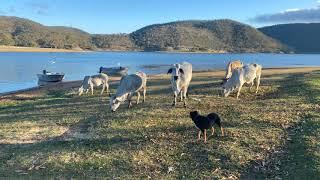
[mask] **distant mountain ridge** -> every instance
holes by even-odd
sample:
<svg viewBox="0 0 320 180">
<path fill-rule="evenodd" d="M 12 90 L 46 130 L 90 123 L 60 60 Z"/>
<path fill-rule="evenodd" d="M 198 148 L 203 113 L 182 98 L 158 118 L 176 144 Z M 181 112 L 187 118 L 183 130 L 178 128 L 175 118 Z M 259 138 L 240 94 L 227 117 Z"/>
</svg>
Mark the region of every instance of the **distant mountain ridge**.
<svg viewBox="0 0 320 180">
<path fill-rule="evenodd" d="M 140 29 L 130 34 L 130 36 L 138 47 L 145 50 L 168 50 L 191 51 L 216 51 L 239 52 L 276 52 L 283 51 L 286 49 L 284 45 L 273 39 L 268 37 L 254 28 L 244 24 L 231 20 L 224 20 L 200 21 L 199 20 L 187 21 L 180 21 L 161 24 L 150 25 Z"/>
<path fill-rule="evenodd" d="M 291 48 L 294 52 L 301 53 L 320 53 L 320 23 L 296 23 L 294 24 L 284 24 L 276 25 L 260 28 L 258 29 L 261 31 L 266 34 L 266 35 L 278 40 L 279 41 Z"/>
<path fill-rule="evenodd" d="M 132 50 L 155 51 L 178 51 L 195 52 L 199 51 L 206 52 L 279 52 L 288 50 L 285 45 L 267 36 L 258 30 L 250 26 L 231 20 L 222 20 L 202 21 L 204 20 L 180 21 L 147 26 L 129 34 L 90 34 L 79 29 L 61 26 L 45 26 L 27 19 L 5 16 L 0 16 L 0 45 L 10 45 L 32 47 L 61 48 L 66 49 L 101 50 Z"/>
</svg>

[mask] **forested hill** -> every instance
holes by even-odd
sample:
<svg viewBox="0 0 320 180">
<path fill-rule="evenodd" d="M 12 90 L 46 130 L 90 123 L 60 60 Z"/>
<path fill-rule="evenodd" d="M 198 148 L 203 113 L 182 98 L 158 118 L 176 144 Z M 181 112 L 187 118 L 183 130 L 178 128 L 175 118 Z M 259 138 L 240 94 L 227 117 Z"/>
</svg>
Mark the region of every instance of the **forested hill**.
<svg viewBox="0 0 320 180">
<path fill-rule="evenodd" d="M 284 51 L 285 47 L 280 43 L 268 37 L 254 28 L 236 21 L 228 20 L 199 21 L 195 20 L 193 21 L 186 21 L 174 22 L 163 24 L 157 24 L 145 27 L 130 34 L 131 37 L 136 45 L 142 49 L 147 50 L 168 50 L 197 51 L 211 51 L 244 52 L 275 52 Z"/>
<path fill-rule="evenodd" d="M 308 24 L 304 23 L 299 23 L 295 24 L 287 24 L 277 25 L 266 27 L 265 27 L 258 29 L 267 35 L 274 38 L 290 47 L 296 52 L 301 53 L 319 53 L 320 51 L 320 23 L 312 23 Z"/>
<path fill-rule="evenodd" d="M 247 25 L 235 21 L 229 20 L 197 21 L 181 21 L 162 24 L 158 24 L 147 26 L 129 34 L 91 34 L 75 28 L 55 26 L 45 26 L 27 19 L 5 16 L 0 16 L 0 45 L 10 45 L 32 47 L 63 48 L 66 49 L 103 50 L 134 50 L 157 51 L 185 51 L 222 52 L 274 52 L 287 51 L 286 47 L 277 41 L 265 35 L 256 29 Z"/>
</svg>

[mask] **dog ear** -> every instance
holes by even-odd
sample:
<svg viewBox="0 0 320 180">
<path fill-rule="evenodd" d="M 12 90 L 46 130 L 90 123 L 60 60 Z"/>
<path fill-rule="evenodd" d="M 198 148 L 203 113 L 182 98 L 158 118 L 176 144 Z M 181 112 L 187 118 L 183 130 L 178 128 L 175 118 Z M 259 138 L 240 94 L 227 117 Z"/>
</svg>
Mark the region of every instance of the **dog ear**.
<svg viewBox="0 0 320 180">
<path fill-rule="evenodd" d="M 184 74 L 184 70 L 180 68 L 179 71 L 181 74 Z"/>
<path fill-rule="evenodd" d="M 172 73 L 173 69 L 172 71 L 172 68 L 170 68 L 167 73 L 168 74 Z"/>
</svg>

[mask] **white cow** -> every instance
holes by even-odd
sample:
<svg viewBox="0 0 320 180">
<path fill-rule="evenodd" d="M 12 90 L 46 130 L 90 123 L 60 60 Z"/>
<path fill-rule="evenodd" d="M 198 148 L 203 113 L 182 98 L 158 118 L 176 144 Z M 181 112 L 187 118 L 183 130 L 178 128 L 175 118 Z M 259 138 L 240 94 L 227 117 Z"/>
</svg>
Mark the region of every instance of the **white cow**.
<svg viewBox="0 0 320 180">
<path fill-rule="evenodd" d="M 225 79 L 229 79 L 231 77 L 233 70 L 237 68 L 241 68 L 243 67 L 243 63 L 239 60 L 234 60 L 236 61 L 230 61 L 227 66 L 226 70 L 226 74 Z"/>
<path fill-rule="evenodd" d="M 188 90 L 189 85 L 192 78 L 192 66 L 191 64 L 187 62 L 184 62 L 180 64 L 175 64 L 168 70 L 168 74 L 171 73 L 171 82 L 172 88 L 174 95 L 174 100 L 172 105 L 175 106 L 176 104 L 176 99 L 180 92 L 180 94 L 181 102 L 183 99 L 185 108 L 186 106 L 186 98 Z"/>
<path fill-rule="evenodd" d="M 117 89 L 115 96 L 111 97 L 110 102 L 110 107 L 111 111 L 115 112 L 120 105 L 120 104 L 126 100 L 130 101 L 128 107 L 130 108 L 132 106 L 131 101 L 132 96 L 133 96 L 135 92 L 138 95 L 137 100 L 137 104 L 139 103 L 140 95 L 140 91 L 144 92 L 143 93 L 143 102 L 145 102 L 146 88 L 147 77 L 145 73 L 141 72 L 138 72 L 138 73 L 125 76 L 122 77 L 120 81 L 119 87 Z"/>
<path fill-rule="evenodd" d="M 232 73 L 231 77 L 222 85 L 224 97 L 227 97 L 234 89 L 238 88 L 237 99 L 238 99 L 242 87 L 245 83 L 250 84 L 251 84 L 250 89 L 251 91 L 251 89 L 254 84 L 254 79 L 256 83 L 256 93 L 257 93 L 259 88 L 260 82 L 261 73 L 262 69 L 262 66 L 257 64 L 251 64 L 247 65 L 243 66 L 245 67 L 235 69 Z"/>
<path fill-rule="evenodd" d="M 105 89 L 106 89 L 107 92 L 109 92 L 109 88 L 108 79 L 109 81 L 108 75 L 104 73 L 101 73 L 96 75 L 90 76 L 85 76 L 81 86 L 78 91 L 79 91 L 79 96 L 81 96 L 85 90 L 86 94 L 87 94 L 90 88 L 91 91 L 92 96 L 93 94 L 93 88 L 96 87 L 101 86 L 102 84 L 102 89 L 101 93 L 102 95 Z"/>
</svg>

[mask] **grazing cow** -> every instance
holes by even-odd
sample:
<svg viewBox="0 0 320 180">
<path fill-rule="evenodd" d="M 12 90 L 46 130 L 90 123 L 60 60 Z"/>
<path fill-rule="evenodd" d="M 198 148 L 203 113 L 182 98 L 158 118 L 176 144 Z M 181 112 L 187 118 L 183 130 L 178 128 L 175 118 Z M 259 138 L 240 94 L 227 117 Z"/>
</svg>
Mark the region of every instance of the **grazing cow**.
<svg viewBox="0 0 320 180">
<path fill-rule="evenodd" d="M 131 100 L 131 99 L 135 92 L 138 95 L 137 100 L 137 104 L 139 104 L 140 95 L 140 91 L 144 92 L 143 93 L 143 102 L 145 102 L 146 88 L 147 77 L 145 73 L 141 72 L 137 72 L 136 74 L 132 74 L 130 75 L 124 76 L 121 78 L 119 86 L 115 95 L 116 96 L 111 97 L 110 102 L 110 107 L 111 111 L 115 112 L 120 105 L 120 104 L 126 100 L 130 101 L 129 102 L 128 108 L 132 107 Z"/>
<path fill-rule="evenodd" d="M 168 74 L 171 73 L 171 82 L 172 88 L 174 95 L 174 100 L 172 106 L 175 106 L 177 97 L 179 94 L 180 92 L 180 99 L 184 101 L 184 107 L 186 107 L 186 98 L 188 90 L 189 85 L 192 78 L 192 66 L 191 64 L 187 62 L 184 62 L 180 64 L 175 64 L 168 70 Z"/>
<path fill-rule="evenodd" d="M 85 76 L 81 86 L 78 91 L 79 91 L 79 96 L 81 96 L 85 90 L 86 94 L 87 94 L 90 88 L 91 91 L 92 96 L 93 94 L 93 88 L 96 87 L 101 86 L 102 84 L 102 88 L 101 95 L 102 95 L 106 87 L 106 91 L 109 92 L 109 86 L 108 81 L 109 79 L 107 74 L 101 73 L 96 75 L 90 76 Z"/>
<path fill-rule="evenodd" d="M 227 66 L 226 70 L 226 74 L 225 79 L 226 80 L 230 78 L 234 69 L 238 68 L 242 68 L 243 67 L 243 63 L 239 60 L 234 60 L 236 61 L 230 61 Z"/>
<path fill-rule="evenodd" d="M 251 89 L 254 84 L 254 79 L 256 82 L 256 93 L 257 93 L 259 88 L 260 82 L 261 73 L 262 69 L 262 66 L 257 64 L 251 64 L 247 65 L 243 66 L 245 67 L 235 69 L 232 73 L 231 77 L 223 84 L 223 91 L 224 97 L 227 97 L 234 89 L 238 88 L 237 99 L 238 99 L 242 87 L 244 83 L 251 84 L 250 89 L 251 91 Z"/>
</svg>

